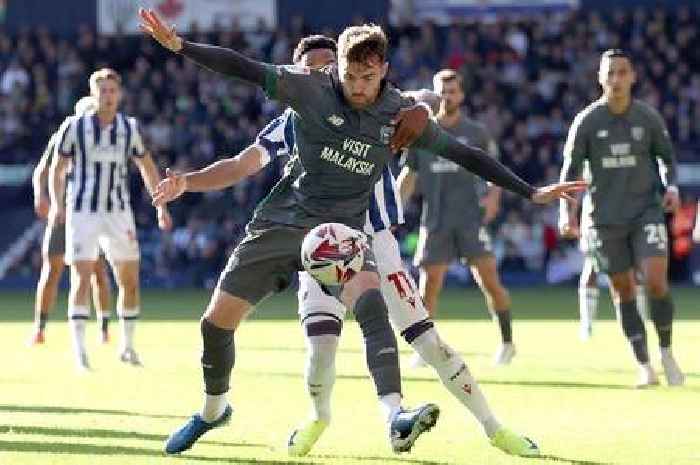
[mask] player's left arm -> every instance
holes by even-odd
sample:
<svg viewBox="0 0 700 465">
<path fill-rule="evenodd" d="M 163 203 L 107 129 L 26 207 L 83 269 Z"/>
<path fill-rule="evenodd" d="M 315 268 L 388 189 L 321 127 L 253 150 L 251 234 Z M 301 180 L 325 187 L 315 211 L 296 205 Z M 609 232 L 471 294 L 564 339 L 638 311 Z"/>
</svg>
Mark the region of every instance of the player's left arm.
<svg viewBox="0 0 700 465">
<path fill-rule="evenodd" d="M 559 198 L 572 199 L 570 193 L 586 189 L 586 183 L 581 181 L 564 182 L 536 188 L 526 182 L 497 160 L 493 158 L 485 151 L 477 147 L 467 145 L 460 142 L 453 136 L 439 127 L 437 123 L 431 120 L 426 129 L 413 146 L 423 148 L 445 158 L 453 161 L 463 168 L 495 184 L 522 196 L 536 203 L 545 204 Z"/>
<path fill-rule="evenodd" d="M 680 202 L 679 191 L 677 185 L 677 164 L 669 132 L 663 119 L 657 111 L 652 111 L 651 136 L 651 155 L 657 159 L 660 176 L 664 183 L 666 190 L 663 199 L 663 205 L 665 210 L 671 212 L 676 212 L 680 206 Z"/>
<path fill-rule="evenodd" d="M 135 119 L 128 118 L 127 124 L 131 125 L 133 129 L 132 145 L 127 150 L 138 169 L 149 194 L 153 197 L 158 185 L 161 180 L 161 176 L 150 152 L 146 149 Z M 166 206 L 160 205 L 156 209 L 158 225 L 161 230 L 168 231 L 172 229 L 173 223 L 169 212 Z"/>
<path fill-rule="evenodd" d="M 481 200 L 481 204 L 484 209 L 483 222 L 487 224 L 491 223 L 497 216 L 500 210 L 500 204 L 502 192 L 502 188 L 499 186 L 489 182 L 486 195 Z M 483 127 L 483 145 L 481 148 L 485 150 L 491 157 L 497 160 L 500 160 L 500 152 L 497 144 L 495 140 L 487 130 Z"/>
</svg>

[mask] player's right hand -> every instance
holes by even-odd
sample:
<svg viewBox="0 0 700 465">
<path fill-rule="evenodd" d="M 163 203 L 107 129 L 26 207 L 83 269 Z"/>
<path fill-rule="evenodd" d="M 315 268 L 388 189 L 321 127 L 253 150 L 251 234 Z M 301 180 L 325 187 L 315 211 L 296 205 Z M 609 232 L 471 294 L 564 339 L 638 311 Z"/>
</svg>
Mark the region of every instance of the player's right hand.
<svg viewBox="0 0 700 465">
<path fill-rule="evenodd" d="M 38 218 L 42 219 L 46 219 L 48 216 L 50 208 L 50 202 L 46 195 L 40 195 L 34 197 L 34 209 L 36 214 Z"/>
<path fill-rule="evenodd" d="M 155 11 L 149 9 L 139 8 L 139 14 L 140 20 L 139 27 L 141 31 L 150 35 L 164 47 L 174 52 L 179 52 L 183 46 L 183 39 L 176 34 L 175 25 L 167 27 L 159 17 Z"/>
<path fill-rule="evenodd" d="M 152 205 L 156 207 L 161 207 L 171 201 L 176 199 L 186 191 L 187 187 L 186 179 L 183 175 L 175 173 L 174 171 L 167 167 L 166 172 L 166 177 L 159 182 L 153 195 Z"/>
</svg>

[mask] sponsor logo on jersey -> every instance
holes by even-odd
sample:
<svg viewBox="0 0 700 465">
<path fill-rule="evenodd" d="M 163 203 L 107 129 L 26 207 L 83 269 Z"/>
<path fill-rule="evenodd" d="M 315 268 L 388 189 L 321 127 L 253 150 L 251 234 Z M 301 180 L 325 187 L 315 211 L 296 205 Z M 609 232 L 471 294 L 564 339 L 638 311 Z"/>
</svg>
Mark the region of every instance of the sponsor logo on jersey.
<svg viewBox="0 0 700 465">
<path fill-rule="evenodd" d="M 640 141 L 643 139 L 644 135 L 644 129 L 643 127 L 635 126 L 636 127 L 632 127 L 631 131 L 632 137 L 635 141 Z"/>
<path fill-rule="evenodd" d="M 344 119 L 336 114 L 331 114 L 327 119 L 327 121 L 337 127 L 338 127 L 344 124 Z"/>
<path fill-rule="evenodd" d="M 596 136 L 601 139 L 609 137 L 608 136 L 608 131 L 604 129 L 600 129 L 602 130 L 598 130 Z"/>
<path fill-rule="evenodd" d="M 368 144 L 348 138 L 343 141 L 343 150 L 347 151 L 358 157 L 367 158 L 368 152 L 371 147 L 371 144 Z"/>
<path fill-rule="evenodd" d="M 327 161 L 340 167 L 348 171 L 367 176 L 370 176 L 374 170 L 375 164 L 372 162 L 361 160 L 349 155 L 341 153 L 334 149 L 326 146 L 321 150 L 320 159 Z"/>
<path fill-rule="evenodd" d="M 618 144 L 611 144 L 610 146 L 610 150 L 613 155 L 620 156 L 628 155 L 630 153 L 631 145 L 632 144 L 626 143 L 620 143 Z"/>
<path fill-rule="evenodd" d="M 434 161 L 430 163 L 429 168 L 432 173 L 454 173 L 459 171 L 462 168 L 454 162 L 440 157 Z"/>
</svg>

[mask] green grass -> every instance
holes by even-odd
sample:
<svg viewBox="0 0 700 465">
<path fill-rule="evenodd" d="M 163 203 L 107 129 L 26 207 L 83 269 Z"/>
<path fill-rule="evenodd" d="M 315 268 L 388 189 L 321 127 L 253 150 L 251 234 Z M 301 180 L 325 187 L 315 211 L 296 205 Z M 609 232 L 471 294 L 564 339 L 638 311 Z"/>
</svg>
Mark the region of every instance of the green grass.
<svg viewBox="0 0 700 465">
<path fill-rule="evenodd" d="M 364 366 L 361 337 L 355 324 L 347 322 L 338 357 L 338 379 L 334 393 L 333 422 L 309 457 L 293 461 L 286 456 L 285 442 L 289 430 L 306 415 L 307 407 L 302 377 L 304 345 L 295 315 L 296 305 L 290 293 L 265 302 L 236 335 L 237 359 L 231 394 L 235 410 L 232 425 L 212 432 L 182 457 L 165 457 L 161 451 L 165 437 L 199 407 L 201 400 L 201 375 L 198 362 L 200 342 L 197 320 L 209 294 L 199 291 L 148 292 L 144 296 L 144 319 L 137 331 L 137 343 L 146 367 L 139 369 L 123 366 L 116 360 L 116 343 L 104 347 L 96 342 L 97 328 L 93 322 L 88 328 L 88 346 L 95 371 L 87 376 L 74 373 L 63 301 L 48 329 L 46 346 L 28 349 L 25 343 L 31 327 L 31 294 L 3 292 L 0 296 L 0 340 L 5 353 L 0 374 L 0 465 L 166 464 L 245 463 L 280 464 L 292 463 L 449 464 L 651 464 L 687 465 L 700 463 L 700 289 L 674 289 L 680 320 L 674 328 L 675 351 L 689 378 L 685 388 L 630 389 L 636 375 L 629 351 L 605 299 L 592 341 L 583 344 L 577 338 L 575 290 L 560 287 L 513 292 L 515 322 L 514 331 L 519 352 L 511 367 L 494 369 L 489 362 L 498 341 L 496 328 L 486 318 L 481 297 L 474 290 L 449 292 L 442 301 L 440 332 L 467 359 L 501 421 L 538 441 L 547 459 L 523 459 L 506 456 L 488 445 L 475 421 L 446 392 L 429 369 L 404 369 L 404 390 L 407 404 L 428 400 L 439 403 L 443 413 L 436 428 L 418 442 L 411 455 L 395 456 L 389 450 L 372 386 Z M 658 361 L 652 325 L 648 326 L 654 362 Z M 401 344 L 403 360 L 410 356 L 409 347 Z"/>
</svg>

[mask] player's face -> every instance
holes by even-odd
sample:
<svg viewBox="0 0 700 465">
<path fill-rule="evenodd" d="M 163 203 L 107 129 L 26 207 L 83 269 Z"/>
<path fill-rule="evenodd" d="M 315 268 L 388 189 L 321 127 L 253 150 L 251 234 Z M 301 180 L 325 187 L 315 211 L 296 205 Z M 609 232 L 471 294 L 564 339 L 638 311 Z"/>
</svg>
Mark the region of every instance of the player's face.
<svg viewBox="0 0 700 465">
<path fill-rule="evenodd" d="M 319 69 L 335 63 L 336 59 L 335 53 L 330 49 L 312 49 L 301 56 L 300 64 L 313 69 Z"/>
<path fill-rule="evenodd" d="M 636 80 L 636 76 L 631 63 L 629 59 L 624 57 L 613 57 L 611 58 L 604 58 L 601 62 L 599 72 L 599 82 L 603 89 L 603 94 L 609 98 L 617 98 L 626 97 L 630 95 L 632 87 Z"/>
<path fill-rule="evenodd" d="M 456 80 L 444 81 L 439 81 L 439 83 L 435 89 L 435 92 L 440 96 L 443 103 L 445 112 L 448 113 L 453 113 L 459 109 L 464 100 L 464 94 L 460 83 Z"/>
<path fill-rule="evenodd" d="M 120 84 L 112 79 L 103 79 L 97 83 L 96 90 L 94 96 L 98 102 L 98 107 L 99 111 L 116 112 L 121 99 L 121 91 Z"/>
<path fill-rule="evenodd" d="M 378 95 L 382 80 L 385 76 L 388 69 L 388 64 L 377 58 L 373 58 L 366 62 L 350 62 L 344 58 L 340 58 L 338 70 L 345 97 L 352 107 L 360 109 L 371 105 L 376 99 Z"/>
</svg>

